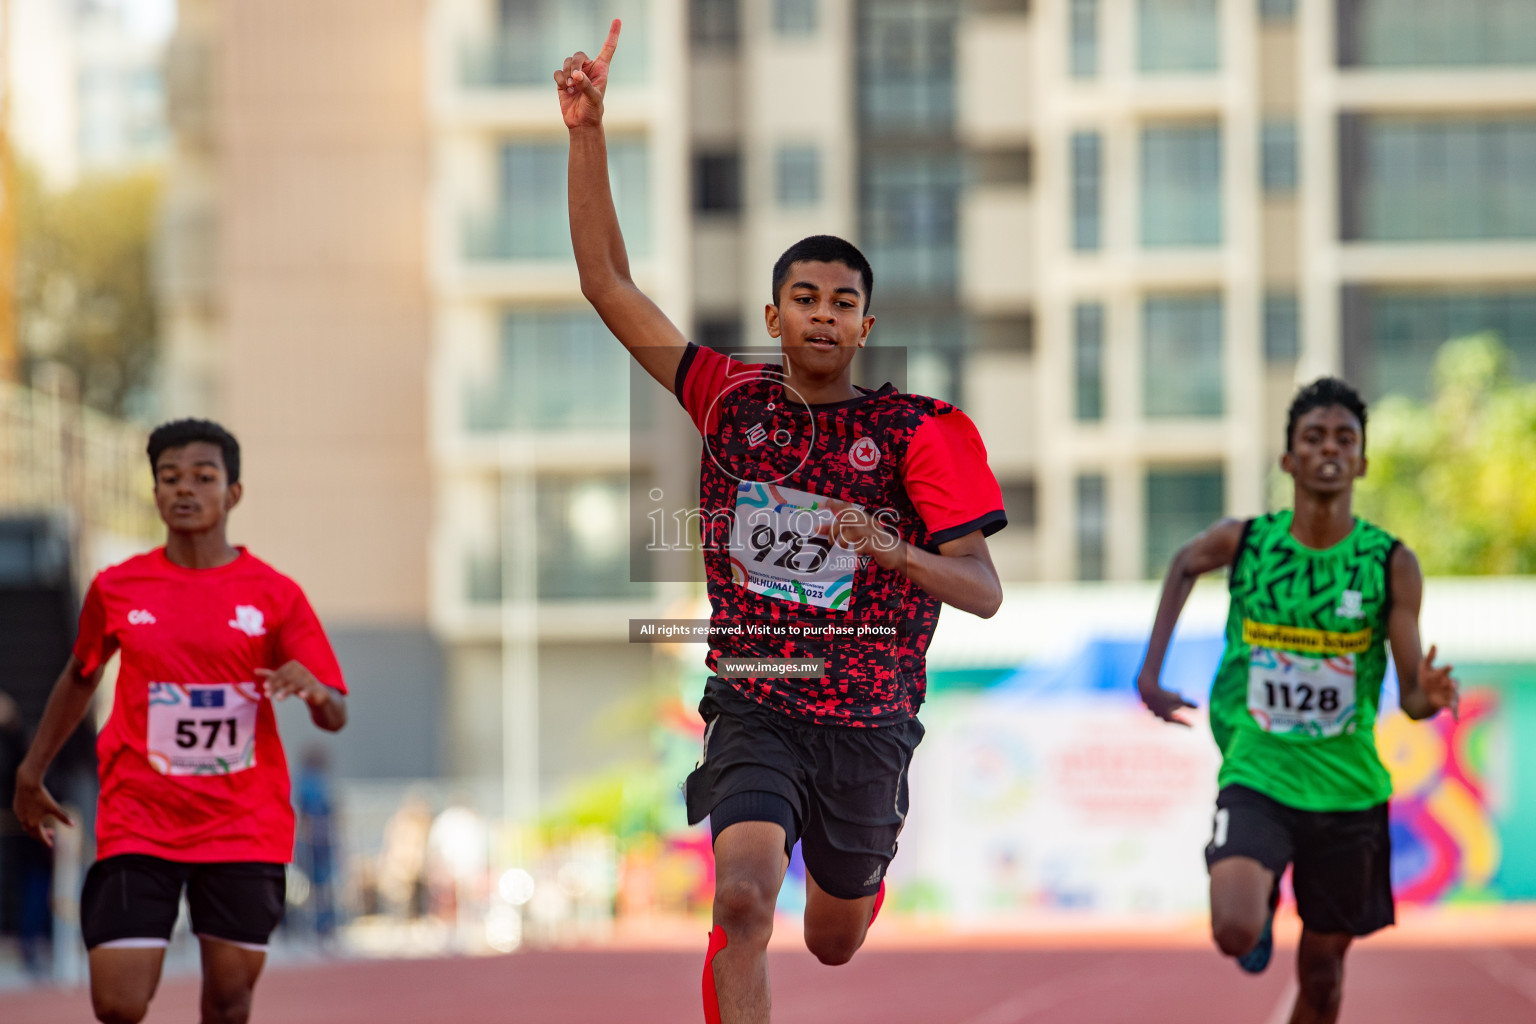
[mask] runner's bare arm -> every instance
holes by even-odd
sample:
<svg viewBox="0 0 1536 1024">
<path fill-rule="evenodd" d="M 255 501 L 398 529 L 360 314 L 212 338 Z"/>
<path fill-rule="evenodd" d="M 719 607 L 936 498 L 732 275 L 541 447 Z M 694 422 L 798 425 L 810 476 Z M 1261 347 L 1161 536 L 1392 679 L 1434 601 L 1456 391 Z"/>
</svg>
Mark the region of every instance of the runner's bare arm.
<svg viewBox="0 0 1536 1024">
<path fill-rule="evenodd" d="M 1137 681 L 1138 691 L 1144 703 L 1153 714 L 1166 721 L 1187 726 L 1191 723 L 1177 716 L 1178 710 L 1196 707 L 1179 694 L 1161 687 L 1160 673 L 1176 624 L 1197 579 L 1203 574 L 1231 564 L 1242 536 L 1243 520 L 1222 519 L 1181 547 L 1174 557 L 1166 574 L 1146 653 Z"/>
<path fill-rule="evenodd" d="M 572 241 L 583 293 L 609 328 L 642 367 L 670 391 L 674 386 L 687 339 L 633 280 L 608 178 L 606 143 L 602 126 L 603 102 L 608 82 L 608 70 L 619 38 L 620 21 L 615 19 L 601 51 L 594 59 L 578 51 L 554 74 L 563 120 L 569 131 L 568 202 Z"/>
<path fill-rule="evenodd" d="M 28 833 L 51 847 L 54 830 L 44 824 L 50 816 L 71 826 L 75 823 L 53 798 L 44 785 L 44 777 L 54 758 L 89 710 L 92 698 L 101 681 L 104 665 L 88 676 L 82 676 L 79 659 L 72 655 L 52 690 L 36 735 L 17 772 L 13 809 L 23 828 Z"/>
<path fill-rule="evenodd" d="M 311 718 L 315 725 L 327 731 L 337 732 L 347 723 L 347 710 L 345 696 L 339 691 L 323 683 L 298 660 L 290 660 L 277 669 L 257 668 L 254 672 L 263 679 L 268 697 L 279 702 L 290 696 L 296 696 L 304 700 L 309 707 Z"/>
<path fill-rule="evenodd" d="M 1427 655 L 1422 653 L 1418 621 L 1423 591 L 1423 576 L 1417 558 L 1409 548 L 1400 544 L 1392 552 L 1390 567 L 1391 589 L 1391 608 L 1388 621 L 1388 639 L 1399 682 L 1400 707 L 1412 720 L 1430 719 L 1443 708 L 1450 707 L 1454 716 L 1459 718 L 1459 690 L 1451 665 L 1435 667 L 1436 648 L 1432 646 Z"/>
</svg>

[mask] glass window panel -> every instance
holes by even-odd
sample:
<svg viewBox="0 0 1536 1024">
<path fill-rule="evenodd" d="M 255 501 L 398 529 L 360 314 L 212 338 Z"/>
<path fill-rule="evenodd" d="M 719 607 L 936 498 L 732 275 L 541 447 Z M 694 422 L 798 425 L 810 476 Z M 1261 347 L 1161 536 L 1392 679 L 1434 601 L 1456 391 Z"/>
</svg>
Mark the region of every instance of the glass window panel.
<svg viewBox="0 0 1536 1024">
<path fill-rule="evenodd" d="M 1078 132 L 1073 134 L 1071 142 L 1072 214 L 1073 248 L 1079 251 L 1096 251 L 1102 246 L 1102 136 L 1096 132 Z"/>
<path fill-rule="evenodd" d="M 773 0 L 773 22 L 775 31 L 781 35 L 790 36 L 808 35 L 814 33 L 817 27 L 817 0 Z"/>
<path fill-rule="evenodd" d="M 460 82 L 469 87 L 535 86 L 547 84 L 553 71 L 572 53 L 602 45 L 602 37 L 593 38 L 594 26 L 607 26 L 614 17 L 623 19 L 623 57 L 613 63 L 612 81 L 623 85 L 644 82 L 649 74 L 649 0 L 499 0 L 496 31 L 462 40 L 459 45 Z"/>
<path fill-rule="evenodd" d="M 701 154 L 695 158 L 695 210 L 706 213 L 737 213 L 742 207 L 741 164 L 739 155 L 735 153 Z"/>
<path fill-rule="evenodd" d="M 1344 122 L 1344 149 L 1355 156 L 1352 173 L 1343 176 L 1343 206 L 1353 214 L 1345 220 L 1344 240 L 1391 241 L 1437 241 L 1536 238 L 1536 117 L 1444 117 L 1379 115 L 1354 117 Z"/>
<path fill-rule="evenodd" d="M 1145 482 L 1146 510 L 1145 528 L 1146 548 L 1145 572 L 1150 579 L 1162 576 L 1177 549 L 1224 514 L 1224 472 L 1219 467 L 1148 471 Z"/>
<path fill-rule="evenodd" d="M 1071 0 L 1069 16 L 1070 40 L 1070 70 L 1074 77 L 1095 77 L 1099 72 L 1099 9 L 1098 0 Z"/>
<path fill-rule="evenodd" d="M 1143 344 L 1144 413 L 1148 418 L 1221 416 L 1223 412 L 1223 311 L 1220 293 L 1204 293 L 1148 296 L 1144 301 Z"/>
<path fill-rule="evenodd" d="M 955 0 L 886 0 L 858 5 L 860 129 L 872 135 L 949 134 L 954 119 L 955 41 L 958 12 Z"/>
<path fill-rule="evenodd" d="M 504 315 L 499 365 L 492 381 L 476 379 L 467 383 L 466 418 L 469 429 L 476 431 L 553 431 L 577 429 L 622 429 L 628 425 L 628 364 L 619 345 L 593 310 L 583 307 L 556 310 L 516 309 Z"/>
<path fill-rule="evenodd" d="M 954 293 L 958 259 L 958 211 L 963 175 L 962 156 L 953 150 L 883 151 L 862 162 L 861 173 L 861 243 L 876 272 L 876 284 L 886 289 L 887 296 L 897 291 L 923 295 L 948 295 Z"/>
<path fill-rule="evenodd" d="M 733 46 L 739 41 L 739 0 L 690 0 L 690 34 L 693 41 L 699 44 Z"/>
<path fill-rule="evenodd" d="M 1177 246 L 1217 246 L 1222 240 L 1221 140 L 1220 125 L 1214 121 L 1153 125 L 1142 129 L 1141 203 L 1142 243 L 1148 247 Z"/>
<path fill-rule="evenodd" d="M 1106 545 L 1107 527 L 1106 478 L 1100 474 L 1081 474 L 1076 480 L 1077 516 L 1077 579 L 1088 581 L 1104 580 L 1106 574 Z"/>
<path fill-rule="evenodd" d="M 1296 293 L 1270 293 L 1264 299 L 1264 348 L 1266 360 L 1272 363 L 1293 362 L 1299 357 L 1299 302 Z"/>
<path fill-rule="evenodd" d="M 1074 310 L 1075 386 L 1075 414 L 1079 421 L 1096 421 L 1103 418 L 1104 402 L 1103 357 L 1105 308 L 1101 302 L 1078 303 Z"/>
<path fill-rule="evenodd" d="M 1259 7 L 1261 20 L 1268 22 L 1281 22 L 1293 20 L 1295 13 L 1295 0 L 1260 0 Z"/>
<path fill-rule="evenodd" d="M 1261 131 L 1261 178 L 1264 191 L 1272 193 L 1290 193 L 1296 189 L 1298 174 L 1297 133 L 1296 121 L 1289 118 L 1265 119 Z"/>
<path fill-rule="evenodd" d="M 571 259 L 566 190 L 567 144 L 520 141 L 502 145 L 499 156 L 499 203 L 492 212 L 470 217 L 465 224 L 464 251 L 469 260 Z M 651 224 L 647 143 L 637 140 L 609 139 L 609 178 L 629 255 L 644 257 L 651 251 Z"/>
<path fill-rule="evenodd" d="M 1387 394 L 1402 394 L 1422 400 L 1430 393 L 1432 369 L 1439 347 L 1449 340 L 1486 332 L 1496 333 L 1513 354 L 1516 371 L 1528 379 L 1536 379 L 1536 287 L 1498 291 L 1439 291 L 1369 288 L 1358 291 L 1362 315 L 1346 319 L 1345 366 L 1371 400 Z"/>
<path fill-rule="evenodd" d="M 1367 67 L 1536 65 L 1536 0 L 1339 0 L 1338 12 L 1341 65 Z"/>
<path fill-rule="evenodd" d="M 820 162 L 818 148 L 811 146 L 785 146 L 778 150 L 776 156 L 776 195 L 780 205 L 791 207 L 813 206 L 820 201 Z"/>
<path fill-rule="evenodd" d="M 1208 72 L 1220 67 L 1220 31 L 1217 0 L 1138 0 L 1138 35 L 1139 69 L 1146 73 L 1169 72 Z"/>
</svg>

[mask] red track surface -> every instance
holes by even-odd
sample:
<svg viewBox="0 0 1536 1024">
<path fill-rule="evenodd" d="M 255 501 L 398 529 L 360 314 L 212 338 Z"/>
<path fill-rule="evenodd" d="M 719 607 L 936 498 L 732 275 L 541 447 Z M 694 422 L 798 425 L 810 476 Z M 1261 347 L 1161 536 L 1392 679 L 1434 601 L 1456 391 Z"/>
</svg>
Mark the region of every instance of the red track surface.
<svg viewBox="0 0 1536 1024">
<path fill-rule="evenodd" d="M 803 953 L 772 953 L 776 1020 L 791 1024 L 1121 1024 L 1263 1024 L 1284 1020 L 1289 1001 L 1290 951 L 1282 947 L 1269 973 L 1251 979 L 1210 952 L 1191 950 L 1019 950 L 866 951 L 846 967 L 825 968 Z M 345 962 L 270 970 L 258 988 L 253 1020 L 270 1024 L 507 1024 L 512 1021 L 545 1024 L 693 1024 L 701 1020 L 698 992 L 703 942 L 697 954 L 672 952 L 533 952 L 486 959 Z M 1364 948 L 1351 952 L 1341 1024 L 1507 1024 L 1536 1020 L 1536 947 Z M 8 1024 L 65 1024 L 92 1020 L 84 992 L 41 991 L 0 995 L 0 1020 Z M 174 979 L 163 985 L 145 1024 L 183 1024 L 196 1019 L 196 980 Z"/>
</svg>

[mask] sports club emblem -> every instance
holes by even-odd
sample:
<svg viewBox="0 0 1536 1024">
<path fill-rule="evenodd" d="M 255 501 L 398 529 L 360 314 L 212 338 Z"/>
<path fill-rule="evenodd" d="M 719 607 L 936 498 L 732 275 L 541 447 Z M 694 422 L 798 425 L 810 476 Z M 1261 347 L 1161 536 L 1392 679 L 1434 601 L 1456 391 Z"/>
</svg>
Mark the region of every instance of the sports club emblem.
<svg viewBox="0 0 1536 1024">
<path fill-rule="evenodd" d="M 849 464 L 856 470 L 863 472 L 869 472 L 878 466 L 881 456 L 879 448 L 875 441 L 869 437 L 864 437 L 854 444 L 849 451 L 848 458 Z"/>
<path fill-rule="evenodd" d="M 1340 604 L 1334 612 L 1338 617 L 1355 619 L 1364 617 L 1362 592 L 1352 590 L 1344 590 Z"/>
<path fill-rule="evenodd" d="M 229 622 L 229 626 L 242 632 L 251 637 L 259 637 L 266 634 L 263 612 L 253 606 L 245 605 L 237 605 L 235 612 L 237 617 Z"/>
</svg>

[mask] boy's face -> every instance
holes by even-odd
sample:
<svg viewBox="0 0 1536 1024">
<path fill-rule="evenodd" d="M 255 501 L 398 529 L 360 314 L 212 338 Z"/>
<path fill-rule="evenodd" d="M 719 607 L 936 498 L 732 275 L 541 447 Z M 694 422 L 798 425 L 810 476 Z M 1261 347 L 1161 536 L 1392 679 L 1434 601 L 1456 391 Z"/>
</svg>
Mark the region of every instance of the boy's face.
<svg viewBox="0 0 1536 1024">
<path fill-rule="evenodd" d="M 1320 495 L 1339 493 L 1350 488 L 1355 480 L 1365 475 L 1367 464 L 1363 451 L 1363 428 L 1357 416 L 1339 404 L 1310 409 L 1298 419 L 1291 438 L 1291 449 L 1281 457 L 1281 467 L 1294 478 L 1297 486 Z"/>
<path fill-rule="evenodd" d="M 186 533 L 204 532 L 216 528 L 227 513 L 239 500 L 242 489 L 240 483 L 228 484 L 221 447 L 207 442 L 193 442 L 184 446 L 163 451 L 156 460 L 154 496 L 161 518 L 170 530 Z"/>
<path fill-rule="evenodd" d="M 850 363 L 856 351 L 864 345 L 875 318 L 864 314 L 865 300 L 860 272 L 846 264 L 835 262 L 801 261 L 791 264 L 776 303 L 765 307 L 766 326 L 771 337 L 779 338 L 787 361 L 798 371 L 816 377 L 836 376 Z"/>
</svg>

